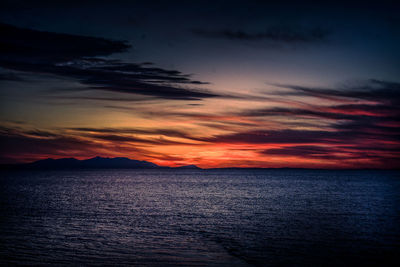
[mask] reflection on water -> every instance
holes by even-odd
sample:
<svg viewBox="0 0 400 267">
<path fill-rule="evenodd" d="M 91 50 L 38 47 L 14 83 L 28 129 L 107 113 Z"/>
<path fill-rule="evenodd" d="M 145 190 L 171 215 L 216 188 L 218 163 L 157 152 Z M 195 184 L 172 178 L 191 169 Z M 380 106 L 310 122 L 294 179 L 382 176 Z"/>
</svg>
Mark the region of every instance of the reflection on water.
<svg viewBox="0 0 400 267">
<path fill-rule="evenodd" d="M 0 180 L 0 264 L 102 264 L 125 265 L 159 265 L 255 266 L 295 265 L 299 266 L 380 265 L 398 257 L 400 234 L 400 180 L 396 172 L 360 171 L 253 170 L 161 170 L 103 170 L 89 171 L 1 172 Z"/>
</svg>

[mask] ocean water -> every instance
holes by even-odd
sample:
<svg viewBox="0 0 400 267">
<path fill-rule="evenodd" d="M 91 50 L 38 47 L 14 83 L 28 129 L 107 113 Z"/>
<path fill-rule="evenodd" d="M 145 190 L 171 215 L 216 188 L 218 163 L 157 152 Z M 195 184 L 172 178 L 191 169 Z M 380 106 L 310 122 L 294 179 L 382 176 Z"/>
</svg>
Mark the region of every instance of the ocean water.
<svg viewBox="0 0 400 267">
<path fill-rule="evenodd" d="M 0 173 L 0 264 L 57 265 L 217 266 L 386 266 L 400 262 L 400 180 L 398 172 L 384 171 L 251 170 L 88 170 L 84 171 L 13 171 Z"/>
</svg>

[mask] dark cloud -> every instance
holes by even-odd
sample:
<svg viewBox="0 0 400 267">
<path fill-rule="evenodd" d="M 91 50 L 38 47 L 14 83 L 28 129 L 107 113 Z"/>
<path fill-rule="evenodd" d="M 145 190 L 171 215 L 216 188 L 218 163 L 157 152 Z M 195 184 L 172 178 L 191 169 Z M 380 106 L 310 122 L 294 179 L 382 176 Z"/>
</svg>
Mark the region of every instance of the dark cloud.
<svg viewBox="0 0 400 267">
<path fill-rule="evenodd" d="M 192 33 L 202 37 L 244 41 L 267 41 L 279 43 L 293 44 L 302 43 L 317 43 L 327 41 L 327 37 L 330 35 L 330 31 L 321 28 L 305 29 L 298 29 L 287 27 L 268 27 L 265 31 L 253 33 L 248 32 L 240 30 L 228 30 L 230 29 L 216 31 L 212 30 L 196 29 L 191 29 Z"/>
<path fill-rule="evenodd" d="M 334 112 L 345 114 L 362 115 L 376 117 L 396 117 L 400 115 L 400 108 L 395 105 L 388 105 L 383 103 L 381 104 L 354 104 L 338 105 L 332 106 L 328 109 L 333 113 Z M 384 102 L 389 102 L 385 100 Z"/>
<path fill-rule="evenodd" d="M 101 101 L 124 102 L 139 102 L 147 99 L 149 98 L 144 98 L 134 97 L 130 98 L 126 97 L 110 97 L 84 96 L 54 96 L 53 98 L 65 100 L 86 100 Z M 111 106 L 109 107 L 113 107 L 115 106 Z"/>
<path fill-rule="evenodd" d="M 2 33 L 0 36 L 0 41 L 2 49 L 1 56 L 1 61 L 6 63 L 7 61 L 24 63 L 39 64 L 45 64 L 61 62 L 87 57 L 102 56 L 106 56 L 115 53 L 127 51 L 130 46 L 126 42 L 110 40 L 102 38 L 55 33 L 19 28 L 11 25 L 0 23 L 0 30 Z"/>
<path fill-rule="evenodd" d="M 315 158 L 334 159 L 352 158 L 355 156 L 346 154 L 339 157 L 334 153 L 340 152 L 344 152 L 337 149 L 331 147 L 327 147 L 308 145 L 302 146 L 293 146 L 281 148 L 271 149 L 264 150 L 262 153 L 266 155 L 292 156 L 302 157 L 307 158 Z"/>
<path fill-rule="evenodd" d="M 162 137 L 158 138 L 140 138 L 133 136 L 126 135 L 108 134 L 86 134 L 82 136 L 88 137 L 92 139 L 96 139 L 101 140 L 112 142 L 126 142 L 139 144 L 158 145 L 195 145 L 195 144 L 176 141 L 166 139 Z"/>
<path fill-rule="evenodd" d="M 378 102 L 385 104 L 400 105 L 400 83 L 373 79 L 353 85 L 341 86 L 343 87 L 337 89 L 327 88 L 316 88 L 291 85 L 273 84 L 276 86 L 291 89 L 291 92 L 278 92 L 275 94 L 282 95 L 311 96 L 326 99 L 353 99 L 366 100 Z"/>
<path fill-rule="evenodd" d="M 350 133 L 343 131 L 330 131 L 296 130 L 277 130 L 273 131 L 263 130 L 261 131 L 255 131 L 243 132 L 225 135 L 220 135 L 210 139 L 213 142 L 253 144 L 310 144 L 314 143 L 335 144 L 347 144 L 351 143 L 353 144 L 371 141 L 382 141 L 382 136 L 367 133 L 354 131 Z M 397 141 L 396 137 L 386 137 L 391 141 Z"/>
<path fill-rule="evenodd" d="M 373 136 L 377 139 L 381 139 L 383 141 L 387 140 L 388 141 L 400 141 L 400 127 L 399 129 L 400 124 L 399 120 L 393 121 L 382 119 L 377 120 L 373 118 L 366 118 L 362 120 L 357 120 L 340 123 L 335 123 L 334 127 L 337 131 L 344 132 L 348 134 L 353 134 L 362 133 L 367 134 Z"/>
<path fill-rule="evenodd" d="M 400 110 L 398 107 L 394 106 L 378 104 L 377 105 L 373 104 L 369 105 L 365 104 L 346 104 L 348 105 L 318 106 L 309 105 L 308 108 L 286 108 L 280 107 L 249 110 L 238 113 L 238 115 L 249 117 L 272 116 L 299 116 L 340 120 L 355 120 L 370 117 L 377 119 L 381 118 L 386 120 L 391 119 L 397 119 L 400 114 Z"/>
<path fill-rule="evenodd" d="M 305 145 L 303 146 L 293 146 L 280 148 L 268 149 L 261 152 L 263 154 L 267 156 L 271 156 L 275 155 L 280 156 L 290 156 L 313 159 L 336 160 L 342 161 L 343 160 L 360 160 L 367 159 L 382 163 L 389 160 L 392 163 L 400 163 L 400 154 L 398 150 L 392 149 L 388 149 L 373 147 L 356 148 L 343 146 L 341 147 L 327 147 L 311 145 Z M 393 165 L 394 168 L 397 165 Z"/>
<path fill-rule="evenodd" d="M 161 129 L 125 128 L 87 128 L 82 127 L 78 128 L 69 128 L 66 130 L 71 130 L 79 133 L 79 135 L 84 136 L 95 139 L 99 139 L 107 141 L 126 142 L 131 142 L 140 144 L 161 145 L 197 145 L 194 143 L 190 143 L 182 141 L 177 141 L 165 138 L 163 137 L 168 137 L 186 139 L 192 141 L 202 141 L 197 138 L 184 131 L 180 130 L 168 129 Z M 135 135 L 145 135 L 147 138 L 140 138 Z"/>
<path fill-rule="evenodd" d="M 35 129 L 36 130 L 28 130 L 24 131 L 24 134 L 27 135 L 37 138 L 50 138 L 57 137 L 58 135 L 51 132 L 39 130 Z"/>
<path fill-rule="evenodd" d="M 167 129 L 159 129 L 155 128 L 155 129 L 132 128 L 94 128 L 82 127 L 78 127 L 76 128 L 68 128 L 68 130 L 71 130 L 81 132 L 103 133 L 112 134 L 132 134 L 155 135 L 162 135 L 172 137 L 177 137 L 191 139 L 192 137 L 187 133 L 181 130 Z"/>
<path fill-rule="evenodd" d="M 252 131 L 235 133 L 222 135 L 218 135 L 213 137 L 204 139 L 204 141 L 215 143 L 245 144 L 291 144 L 314 143 L 318 142 L 330 144 L 336 143 L 340 142 L 340 136 L 336 135 L 336 133 L 327 131 L 317 131 L 295 130 L 279 130 L 275 131 L 262 130 L 258 131 Z"/>
<path fill-rule="evenodd" d="M 355 117 L 352 115 L 336 113 L 326 112 L 314 110 L 295 108 L 281 108 L 278 107 L 274 108 L 270 108 L 251 110 L 245 111 L 237 114 L 241 116 L 252 117 L 266 117 L 277 116 L 302 117 L 321 118 L 332 119 L 336 120 L 341 119 L 350 119 Z"/>
<path fill-rule="evenodd" d="M 51 74 L 72 78 L 80 81 L 86 87 L 81 90 L 100 90 L 112 92 L 147 96 L 165 99 L 190 100 L 200 100 L 204 98 L 217 96 L 218 95 L 193 88 L 194 85 L 207 84 L 204 82 L 193 80 L 187 75 L 175 70 L 167 70 L 155 67 L 147 63 L 141 64 L 97 58 L 99 56 L 105 56 L 126 51 L 130 46 L 124 42 L 95 37 L 90 37 L 47 32 L 19 28 L 5 24 L 0 24 L 1 33 L 0 38 L 0 67 L 32 73 Z"/>
</svg>

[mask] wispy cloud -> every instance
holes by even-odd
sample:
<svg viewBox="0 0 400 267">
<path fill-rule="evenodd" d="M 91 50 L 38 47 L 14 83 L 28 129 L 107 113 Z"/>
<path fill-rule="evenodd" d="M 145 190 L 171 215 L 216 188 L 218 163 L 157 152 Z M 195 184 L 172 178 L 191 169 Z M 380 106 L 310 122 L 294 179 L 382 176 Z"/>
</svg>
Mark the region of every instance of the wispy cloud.
<svg viewBox="0 0 400 267">
<path fill-rule="evenodd" d="M 252 32 L 241 30 L 234 30 L 228 29 L 220 30 L 192 29 L 191 32 L 196 35 L 207 38 L 224 39 L 236 41 L 266 41 L 278 43 L 292 44 L 307 43 L 318 43 L 326 41 L 331 32 L 328 30 L 320 28 L 303 29 L 290 27 L 278 27 L 269 27 L 263 31 L 259 32 Z"/>
<path fill-rule="evenodd" d="M 378 163 L 383 164 L 385 160 L 391 162 L 395 167 L 394 163 L 399 162 L 398 158 L 399 154 L 395 148 L 371 147 L 364 147 L 363 149 L 346 146 L 332 147 L 308 145 L 304 145 L 302 146 L 290 146 L 282 148 L 268 149 L 261 152 L 263 154 L 267 156 L 272 156 L 295 157 L 328 160 L 359 160 L 366 159 L 378 162 Z"/>
<path fill-rule="evenodd" d="M 138 144 L 153 145 L 197 145 L 193 142 L 196 138 L 185 132 L 181 130 L 165 129 L 159 129 L 123 128 L 71 128 L 67 130 L 71 130 L 80 134 L 78 136 L 84 136 L 92 139 L 103 140 L 111 142 L 126 142 Z M 181 141 L 169 139 L 174 138 L 186 139 L 186 141 L 180 140 Z M 139 134 L 142 137 L 138 137 Z M 191 140 L 192 142 L 186 142 Z"/>
<path fill-rule="evenodd" d="M 283 92 L 276 92 L 277 95 L 310 96 L 326 99 L 332 99 L 341 100 L 345 99 L 356 100 L 366 100 L 384 103 L 400 104 L 400 83 L 373 79 L 369 79 L 369 80 L 342 86 L 341 88 L 316 88 L 293 85 L 277 84 L 273 84 L 273 85 L 284 88 L 291 89 L 291 91 Z"/>
<path fill-rule="evenodd" d="M 82 127 L 78 127 L 76 128 L 69 128 L 66 130 L 71 130 L 79 132 L 92 133 L 96 133 L 119 134 L 131 134 L 154 135 L 161 135 L 169 137 L 178 137 L 182 138 L 191 139 L 193 138 L 190 134 L 182 130 L 166 129 L 160 129 L 156 128 L 148 129 L 150 128 L 145 129 L 141 128 L 94 128 Z"/>
</svg>

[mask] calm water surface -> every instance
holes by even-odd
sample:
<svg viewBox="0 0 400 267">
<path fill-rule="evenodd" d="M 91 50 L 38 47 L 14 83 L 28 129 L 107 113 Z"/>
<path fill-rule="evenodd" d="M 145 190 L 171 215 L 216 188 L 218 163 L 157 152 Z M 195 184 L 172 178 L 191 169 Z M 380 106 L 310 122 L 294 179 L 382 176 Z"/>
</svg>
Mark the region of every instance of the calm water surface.
<svg viewBox="0 0 400 267">
<path fill-rule="evenodd" d="M 377 171 L 240 170 L 100 170 L 84 171 L 0 172 L 0 264 L 59 265 L 165 265 L 234 266 L 341 266 L 388 265 L 398 263 L 400 258 L 400 173 Z"/>
</svg>

